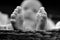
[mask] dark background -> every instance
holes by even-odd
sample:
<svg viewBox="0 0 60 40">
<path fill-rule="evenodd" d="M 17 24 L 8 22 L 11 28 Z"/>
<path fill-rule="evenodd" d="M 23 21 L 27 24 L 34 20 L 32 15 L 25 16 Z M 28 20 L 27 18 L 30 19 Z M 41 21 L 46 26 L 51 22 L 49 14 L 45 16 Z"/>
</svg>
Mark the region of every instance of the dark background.
<svg viewBox="0 0 60 40">
<path fill-rule="evenodd" d="M 49 14 L 51 16 L 52 14 L 52 19 L 55 20 L 60 20 L 60 1 L 58 0 L 40 0 L 43 5 L 44 6 L 46 11 L 49 17 Z M 20 5 L 23 0 L 12 0 L 14 1 L 10 0 L 7 0 L 3 1 L 5 0 L 0 0 L 0 11 L 2 11 L 4 13 L 8 14 L 10 17 L 10 15 L 14 10 L 16 7 Z"/>
</svg>

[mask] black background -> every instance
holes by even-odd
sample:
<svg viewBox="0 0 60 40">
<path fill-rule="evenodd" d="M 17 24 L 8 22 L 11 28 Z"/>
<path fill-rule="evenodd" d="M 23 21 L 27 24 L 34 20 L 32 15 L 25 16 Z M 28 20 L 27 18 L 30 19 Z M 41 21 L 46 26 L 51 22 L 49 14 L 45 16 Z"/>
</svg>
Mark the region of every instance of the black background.
<svg viewBox="0 0 60 40">
<path fill-rule="evenodd" d="M 48 14 L 52 14 L 54 18 L 55 17 L 59 17 L 60 19 L 60 1 L 58 0 L 40 0 L 43 5 L 44 6 L 47 13 Z M 4 13 L 8 14 L 10 17 L 10 13 L 11 15 L 12 13 L 16 7 L 20 5 L 21 4 L 23 0 L 0 0 L 0 11 L 2 11 Z"/>
</svg>

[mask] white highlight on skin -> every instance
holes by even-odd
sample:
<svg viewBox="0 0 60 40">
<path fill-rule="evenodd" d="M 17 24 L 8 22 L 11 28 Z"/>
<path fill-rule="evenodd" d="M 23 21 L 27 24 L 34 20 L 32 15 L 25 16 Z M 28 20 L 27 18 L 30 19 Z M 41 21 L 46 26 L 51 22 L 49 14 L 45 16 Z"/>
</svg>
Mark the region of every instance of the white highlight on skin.
<svg viewBox="0 0 60 40">
<path fill-rule="evenodd" d="M 57 29 L 59 29 L 60 27 L 60 22 L 59 20 L 56 24 Z"/>
</svg>

